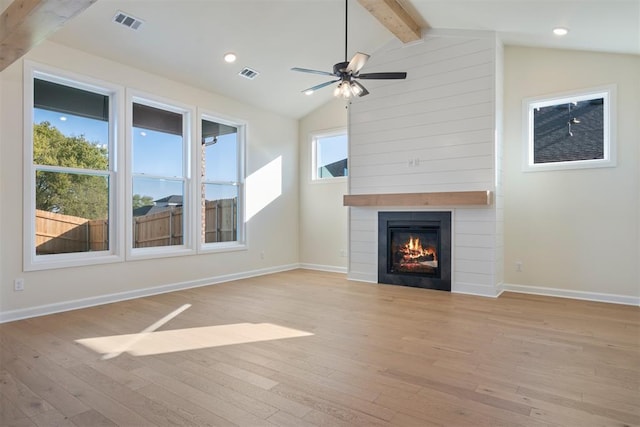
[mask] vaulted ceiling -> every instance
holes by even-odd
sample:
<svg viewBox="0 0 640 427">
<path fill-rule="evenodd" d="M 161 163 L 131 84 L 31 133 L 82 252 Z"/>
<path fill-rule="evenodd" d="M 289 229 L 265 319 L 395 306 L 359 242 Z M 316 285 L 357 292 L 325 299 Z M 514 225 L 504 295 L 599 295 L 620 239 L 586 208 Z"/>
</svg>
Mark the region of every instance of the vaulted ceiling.
<svg viewBox="0 0 640 427">
<path fill-rule="evenodd" d="M 330 71 L 333 64 L 344 60 L 344 0 L 98 0 L 48 38 L 53 41 L 220 94 L 294 118 L 302 117 L 331 98 L 331 88 L 325 88 L 308 97 L 301 90 L 325 81 L 323 76 L 291 72 L 293 66 Z M 600 51 L 640 55 L 640 0 L 592 0 L 540 1 L 518 0 L 487 1 L 483 0 L 397 0 L 423 28 L 482 30 L 496 31 L 505 44 Z M 349 0 L 348 57 L 359 51 L 371 54 L 394 39 L 394 35 L 364 8 L 365 1 Z M 113 22 L 113 18 L 119 10 L 143 21 L 139 29 L 135 31 Z M 260 72 L 255 79 L 249 80 L 237 75 L 244 66 Z M 561 39 L 550 32 L 559 26 L 569 28 L 569 34 Z M 224 63 L 223 55 L 229 51 L 235 52 L 239 59 L 233 64 Z M 13 1 L 0 0 L 0 8 L 5 9 Z M 7 26 L 1 22 L 0 36 Z"/>
</svg>

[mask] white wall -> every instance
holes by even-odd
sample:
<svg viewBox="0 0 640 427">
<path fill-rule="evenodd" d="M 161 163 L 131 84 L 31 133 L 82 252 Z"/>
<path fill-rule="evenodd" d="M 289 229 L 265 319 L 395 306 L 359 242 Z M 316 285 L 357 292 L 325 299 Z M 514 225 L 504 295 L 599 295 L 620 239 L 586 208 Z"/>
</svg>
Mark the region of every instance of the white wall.
<svg viewBox="0 0 640 427">
<path fill-rule="evenodd" d="M 202 107 L 209 111 L 248 122 L 247 153 L 247 176 L 282 155 L 282 195 L 252 218 L 247 225 L 249 250 L 243 251 L 136 261 L 34 272 L 22 272 L 23 222 L 22 184 L 23 168 L 23 84 L 22 61 L 18 61 L 0 73 L 2 91 L 0 125 L 0 183 L 2 192 L 0 252 L 4 255 L 0 258 L 0 320 L 12 318 L 108 300 L 110 294 L 123 293 L 128 296 L 179 286 L 199 285 L 226 278 L 272 271 L 298 265 L 298 121 L 248 106 L 232 100 L 50 42 L 45 42 L 30 52 L 25 58 L 65 70 L 132 88 L 181 103 Z M 13 280 L 17 277 L 25 278 L 25 291 L 13 292 Z"/>
<path fill-rule="evenodd" d="M 498 294 L 502 277 L 502 198 L 501 181 L 497 180 L 500 136 L 497 128 L 500 122 L 499 81 L 502 64 L 502 49 L 493 32 L 439 31 L 433 30 L 419 43 L 403 45 L 396 41 L 374 55 L 367 65 L 366 71 L 407 71 L 409 77 L 403 81 L 365 81 L 371 95 L 355 100 L 350 111 L 350 194 L 431 192 L 485 190 L 501 196 L 492 206 L 479 208 L 435 207 L 428 210 L 453 210 L 453 258 L 452 291 L 494 296 Z M 372 208 L 350 208 L 350 251 L 349 278 L 377 282 L 377 211 L 382 210 L 427 210 L 423 207 L 393 207 L 381 209 Z"/>
<path fill-rule="evenodd" d="M 347 230 L 348 209 L 343 206 L 343 195 L 347 194 L 347 179 L 323 181 L 311 181 L 312 149 L 311 134 L 335 129 L 346 128 L 348 115 L 345 102 L 338 99 L 333 100 L 301 119 L 299 123 L 300 159 L 300 262 L 307 268 L 346 272 L 348 247 Z"/>
<path fill-rule="evenodd" d="M 507 47 L 505 51 L 505 133 L 504 153 L 505 179 L 505 282 L 515 285 L 504 288 L 640 304 L 639 253 L 639 200 L 640 92 L 640 56 L 516 47 Z M 608 168 L 539 172 L 522 172 L 522 98 L 600 86 L 617 84 L 617 167 Z M 523 272 L 515 272 L 515 261 L 523 261 Z"/>
</svg>

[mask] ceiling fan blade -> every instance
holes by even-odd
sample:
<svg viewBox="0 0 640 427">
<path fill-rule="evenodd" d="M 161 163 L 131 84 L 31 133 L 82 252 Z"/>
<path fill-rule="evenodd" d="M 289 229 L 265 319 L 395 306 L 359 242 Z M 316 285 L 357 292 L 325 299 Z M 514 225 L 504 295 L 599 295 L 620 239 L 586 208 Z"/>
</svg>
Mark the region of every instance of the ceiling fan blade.
<svg viewBox="0 0 640 427">
<path fill-rule="evenodd" d="M 309 91 L 315 91 L 319 89 L 327 86 L 338 81 L 340 81 L 340 79 L 335 79 L 337 80 L 334 80 L 326 82 L 320 84 L 309 88 L 302 91 L 303 93 Z"/>
<path fill-rule="evenodd" d="M 357 52 L 351 60 L 348 65 L 345 71 L 352 74 L 357 74 L 360 69 L 365 65 L 370 56 L 361 52 Z"/>
<path fill-rule="evenodd" d="M 369 73 L 361 74 L 354 77 L 364 79 L 405 79 L 408 73 L 404 72 L 380 72 L 378 73 Z"/>
<path fill-rule="evenodd" d="M 361 97 L 365 96 L 369 94 L 368 90 L 361 84 L 358 82 L 354 80 L 351 83 L 357 86 L 361 91 L 358 96 Z"/>
<path fill-rule="evenodd" d="M 334 76 L 334 74 L 329 72 L 316 70 L 302 68 L 296 67 L 294 67 L 290 69 L 293 71 L 308 73 L 317 74 L 323 75 Z"/>
</svg>

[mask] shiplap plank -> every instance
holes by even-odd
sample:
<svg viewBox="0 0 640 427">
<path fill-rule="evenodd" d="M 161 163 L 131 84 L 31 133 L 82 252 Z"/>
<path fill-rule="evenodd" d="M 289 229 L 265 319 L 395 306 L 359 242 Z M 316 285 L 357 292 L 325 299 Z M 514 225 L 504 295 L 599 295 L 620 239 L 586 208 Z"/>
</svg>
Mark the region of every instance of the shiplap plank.
<svg viewBox="0 0 640 427">
<path fill-rule="evenodd" d="M 489 115 L 485 115 L 477 118 L 469 118 L 463 122 L 456 121 L 456 117 L 452 117 L 447 120 L 437 123 L 424 124 L 420 123 L 410 127 L 398 128 L 391 128 L 376 133 L 364 132 L 366 131 L 358 132 L 354 130 L 350 133 L 350 138 L 368 138 L 372 143 L 381 142 L 387 142 L 389 145 L 389 152 L 393 152 L 395 144 L 405 139 L 417 138 L 421 136 L 426 140 L 432 135 L 439 135 L 449 133 L 456 133 L 492 129 L 494 128 L 488 124 Z"/>
<path fill-rule="evenodd" d="M 416 173 L 424 169 L 429 170 L 452 170 L 451 161 L 460 160 L 461 162 L 470 161 L 471 168 L 484 168 L 479 161 L 488 157 L 492 159 L 490 142 L 458 146 L 450 146 L 429 148 L 425 147 L 416 148 L 415 150 L 384 153 L 376 153 L 355 155 L 351 157 L 350 168 L 358 167 L 358 175 L 370 176 L 370 173 L 365 173 L 367 166 L 379 167 L 377 175 L 383 174 L 388 169 L 392 174 L 399 164 L 405 167 L 405 173 L 411 174 Z M 419 158 L 420 164 L 408 168 L 407 160 L 414 160 Z M 460 169 L 467 169 L 464 164 Z M 493 170 L 492 163 L 488 167 Z M 389 168 L 384 167 L 390 164 Z"/>
<path fill-rule="evenodd" d="M 476 261 L 491 262 L 495 261 L 495 254 L 493 250 L 485 248 L 463 247 L 456 247 L 456 259 L 461 260 Z"/>
<path fill-rule="evenodd" d="M 384 118 L 389 119 L 406 115 L 408 110 L 410 114 L 414 115 L 445 111 L 450 109 L 463 107 L 483 103 L 488 103 L 492 102 L 491 93 L 491 89 L 485 88 L 463 93 L 447 93 L 446 95 L 431 99 L 429 102 L 422 102 L 411 104 L 404 104 L 405 109 L 398 108 L 384 114 Z M 350 126 L 358 127 L 363 124 L 368 124 L 376 122 L 380 117 L 380 110 L 369 110 L 367 111 L 361 111 L 351 119 Z M 382 103 L 380 108 L 385 108 Z"/>
<path fill-rule="evenodd" d="M 455 271 L 457 272 L 478 273 L 482 274 L 491 275 L 494 273 L 494 264 L 481 261 L 473 261 L 461 259 L 456 259 L 455 266 Z"/>
<path fill-rule="evenodd" d="M 491 182 L 492 178 L 492 169 L 473 169 L 463 171 L 426 173 L 422 172 L 418 172 L 410 175 L 395 176 L 390 174 L 383 174 L 381 173 L 376 176 L 370 176 L 352 177 L 351 180 L 353 189 L 352 193 L 359 194 L 358 189 L 372 188 L 379 188 L 392 186 L 401 187 L 405 186 L 418 187 L 423 183 L 427 183 L 431 186 L 444 185 L 455 183 L 466 183 Z M 410 191 L 406 190 L 402 192 L 423 192 L 421 191 Z M 382 194 L 387 193 L 384 191 L 378 191 Z M 423 191 L 426 192 L 435 192 L 433 191 Z"/>
<path fill-rule="evenodd" d="M 459 122 L 463 122 L 466 120 L 481 117 L 487 117 L 487 111 L 491 111 L 493 101 L 487 100 L 473 103 L 469 102 L 464 105 L 424 112 L 417 112 L 411 108 L 404 111 L 401 109 L 396 110 L 396 115 L 385 117 L 380 117 L 373 121 L 368 122 L 360 127 L 355 127 L 354 133 L 377 133 L 392 128 L 410 128 L 414 126 L 418 123 L 421 125 L 427 125 L 450 122 L 454 119 Z"/>
<path fill-rule="evenodd" d="M 471 283 L 479 285 L 490 286 L 494 284 L 494 280 L 493 275 L 489 274 L 475 273 L 471 273 L 460 271 L 455 271 L 455 278 L 456 282 L 461 283 Z"/>
<path fill-rule="evenodd" d="M 492 129 L 481 129 L 481 130 L 443 134 L 439 135 L 430 135 L 429 141 L 428 145 L 424 143 L 424 136 L 416 137 L 403 140 L 398 140 L 394 144 L 394 152 L 405 152 L 412 151 L 415 147 L 420 146 L 420 150 L 429 150 L 441 147 L 464 146 L 469 145 L 486 143 L 492 140 Z M 350 144 L 350 156 L 356 156 L 389 152 L 389 144 L 386 140 L 382 142 L 356 145 Z M 423 141 L 421 146 L 420 141 Z"/>
<path fill-rule="evenodd" d="M 392 111 L 399 108 L 409 108 L 423 102 L 438 102 L 450 95 L 459 94 L 472 93 L 493 88 L 493 78 L 488 74 L 487 76 L 474 76 L 464 80 L 451 81 L 438 84 L 431 81 L 429 86 L 418 86 L 419 81 L 413 83 L 410 81 L 404 86 L 397 86 L 406 81 L 397 81 L 394 83 L 382 83 L 372 80 L 372 83 L 367 82 L 367 87 L 370 89 L 372 98 L 370 102 L 374 103 L 372 109 L 376 107 L 381 110 L 387 110 Z M 353 102 L 352 107 L 361 105 L 363 101 Z"/>
<path fill-rule="evenodd" d="M 454 238 L 454 244 L 456 248 L 469 247 L 479 249 L 493 249 L 496 243 L 494 237 L 490 235 L 466 234 L 457 232 Z"/>
</svg>

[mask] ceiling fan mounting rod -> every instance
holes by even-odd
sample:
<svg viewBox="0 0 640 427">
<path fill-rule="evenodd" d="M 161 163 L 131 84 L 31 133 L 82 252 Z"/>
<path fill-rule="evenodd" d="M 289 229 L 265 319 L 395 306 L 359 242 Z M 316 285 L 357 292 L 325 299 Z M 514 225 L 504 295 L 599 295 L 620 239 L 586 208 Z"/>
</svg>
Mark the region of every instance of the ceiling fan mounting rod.
<svg viewBox="0 0 640 427">
<path fill-rule="evenodd" d="M 348 0 L 345 0 L 345 50 L 344 61 L 347 62 L 348 60 L 347 54 L 347 50 L 348 44 L 347 45 L 348 37 Z"/>
</svg>

